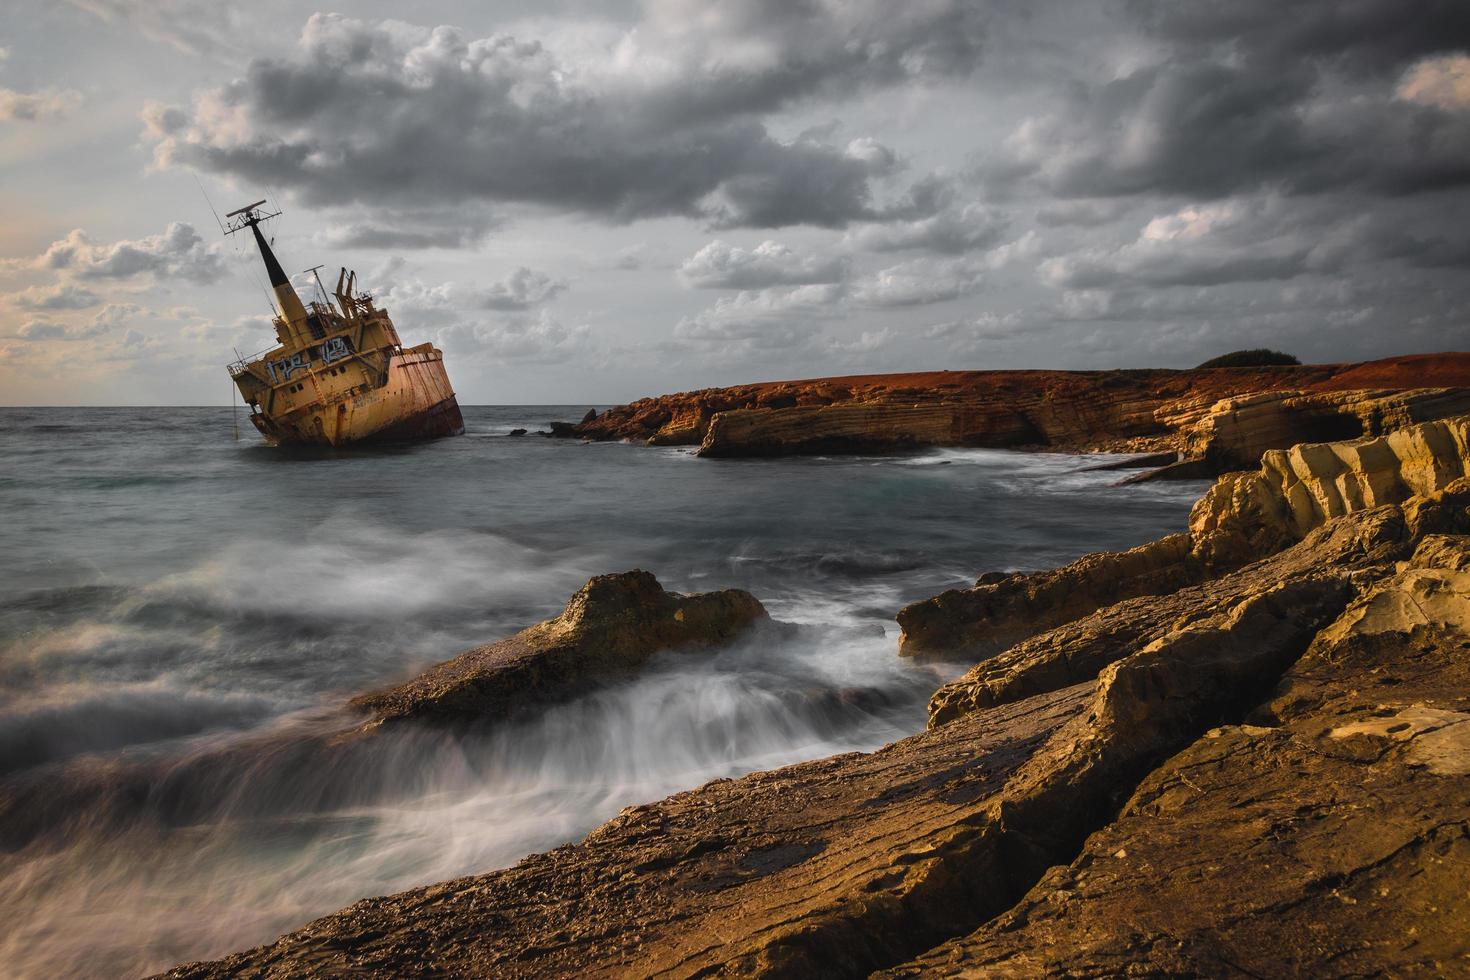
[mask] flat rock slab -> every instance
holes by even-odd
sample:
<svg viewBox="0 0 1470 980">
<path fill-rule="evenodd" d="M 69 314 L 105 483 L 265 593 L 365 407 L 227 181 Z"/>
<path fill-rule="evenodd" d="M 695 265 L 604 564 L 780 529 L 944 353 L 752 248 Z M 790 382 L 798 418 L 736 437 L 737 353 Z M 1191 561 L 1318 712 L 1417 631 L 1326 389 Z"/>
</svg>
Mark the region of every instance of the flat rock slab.
<svg viewBox="0 0 1470 980">
<path fill-rule="evenodd" d="M 1413 768 L 1401 754 L 1371 763 L 1323 755 L 1312 737 L 1281 729 L 1236 725 L 1214 731 L 1152 774 L 1119 820 L 1091 838 L 1081 858 L 1047 876 L 1016 909 L 968 938 L 951 941 L 889 976 L 1342 976 L 1346 975 L 1443 976 L 1470 972 L 1470 892 L 1470 780 Z"/>
<path fill-rule="evenodd" d="M 984 907 L 996 912 L 1016 896 L 994 893 L 997 874 L 939 862 L 936 851 L 982 817 L 991 798 L 1036 749 L 1087 707 L 1094 685 L 1085 684 L 914 736 L 872 754 L 848 754 L 704 786 L 654 804 L 629 809 L 579 843 L 530 857 L 513 868 L 359 903 L 265 946 L 218 961 L 176 968 L 169 977 L 294 977 L 314 973 L 385 977 L 412 975 L 545 976 L 641 976 L 763 972 L 773 965 L 758 962 L 774 939 L 844 916 L 855 917 L 850 943 L 825 951 L 834 972 L 853 974 L 861 963 L 894 962 L 972 926 Z M 904 897 L 902 885 L 913 874 L 926 886 Z"/>
<path fill-rule="evenodd" d="M 1117 820 L 1091 836 L 1078 859 L 1049 873 L 1007 915 L 888 972 L 887 976 L 1423 976 L 1470 975 L 1470 630 L 1470 598 L 1462 568 L 1470 552 L 1470 538 L 1447 536 L 1425 539 L 1411 559 L 1377 582 L 1318 637 L 1246 723 L 1214 729 L 1156 769 L 1140 786 Z"/>
</svg>

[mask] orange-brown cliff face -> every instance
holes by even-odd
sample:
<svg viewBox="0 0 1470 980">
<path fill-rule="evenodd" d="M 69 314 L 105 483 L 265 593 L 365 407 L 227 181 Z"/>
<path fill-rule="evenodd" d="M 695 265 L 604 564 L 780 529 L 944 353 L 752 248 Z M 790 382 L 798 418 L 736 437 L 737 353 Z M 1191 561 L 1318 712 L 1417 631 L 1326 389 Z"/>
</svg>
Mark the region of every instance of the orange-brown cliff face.
<svg viewBox="0 0 1470 980">
<path fill-rule="evenodd" d="M 760 456 L 811 453 L 885 451 L 922 446 L 1042 446 L 1060 449 L 1175 450 L 1206 461 L 1215 472 L 1254 465 L 1261 452 L 1299 442 L 1377 434 L 1403 425 L 1470 411 L 1470 353 L 1445 353 L 1349 364 L 1191 370 L 1061 371 L 952 371 L 769 382 L 646 398 L 613 409 L 573 430 L 591 439 L 634 439 L 658 445 L 698 445 L 705 456 Z"/>
</svg>

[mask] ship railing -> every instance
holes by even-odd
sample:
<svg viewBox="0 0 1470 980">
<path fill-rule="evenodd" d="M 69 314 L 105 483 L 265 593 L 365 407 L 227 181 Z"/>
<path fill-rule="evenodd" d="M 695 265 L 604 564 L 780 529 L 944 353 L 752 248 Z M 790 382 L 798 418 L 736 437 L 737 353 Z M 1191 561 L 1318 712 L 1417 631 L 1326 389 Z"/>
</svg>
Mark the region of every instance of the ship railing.
<svg viewBox="0 0 1470 980">
<path fill-rule="evenodd" d="M 275 348 L 269 347 L 252 354 L 243 356 L 227 365 L 227 370 L 232 378 L 236 378 L 243 374 L 248 373 L 248 363 L 259 360 Z"/>
</svg>

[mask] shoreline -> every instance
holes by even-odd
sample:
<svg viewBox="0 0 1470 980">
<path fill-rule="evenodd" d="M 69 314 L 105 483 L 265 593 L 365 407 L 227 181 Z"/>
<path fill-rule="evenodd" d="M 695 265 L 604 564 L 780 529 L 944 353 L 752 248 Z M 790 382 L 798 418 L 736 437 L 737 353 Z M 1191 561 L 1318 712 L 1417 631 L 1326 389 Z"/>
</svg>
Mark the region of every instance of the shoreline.
<svg viewBox="0 0 1470 980">
<path fill-rule="evenodd" d="M 1444 353 L 1352 363 L 1287 367 L 1093 371 L 955 371 L 853 376 L 751 384 L 643 398 L 572 423 L 554 423 L 551 435 L 597 441 L 620 440 L 667 446 L 697 446 L 699 456 L 723 458 L 888 452 L 925 447 L 1017 448 L 1037 446 L 1063 451 L 1096 449 L 1178 453 L 1177 471 L 1161 465 L 1155 477 L 1211 476 L 1254 465 L 1263 452 L 1305 442 L 1372 436 L 1411 424 L 1470 412 L 1470 353 Z"/>
<path fill-rule="evenodd" d="M 1409 947 L 1426 942 L 1440 968 L 1469 956 L 1450 911 L 1417 920 L 1420 937 L 1407 947 L 1393 946 L 1380 922 L 1311 882 L 1368 880 L 1395 893 L 1438 894 L 1470 870 L 1470 849 L 1452 851 L 1429 876 L 1370 860 L 1349 845 L 1348 822 L 1268 839 L 1284 855 L 1308 843 L 1319 866 L 1308 878 L 1252 867 L 1227 894 L 1245 905 L 1230 912 L 1206 891 L 1164 907 L 1149 901 L 1164 865 L 1230 858 L 1199 827 L 1227 838 L 1231 812 L 1206 795 L 1158 809 L 1208 758 L 1224 795 L 1253 780 L 1267 786 L 1285 760 L 1319 760 L 1298 785 L 1275 786 L 1286 820 L 1298 804 L 1344 814 L 1371 807 L 1395 853 L 1441 845 L 1409 818 L 1420 805 L 1469 826 L 1470 718 L 1458 650 L 1470 646 L 1470 420 L 1411 425 L 1381 437 L 1268 451 L 1260 468 L 1221 477 L 1193 508 L 1189 531 L 1122 553 L 1092 555 L 1052 572 L 981 577 L 965 605 L 941 600 L 940 612 L 1005 649 L 934 693 L 929 729 L 869 754 L 848 754 L 720 781 L 628 810 L 578 843 L 528 857 L 514 867 L 359 903 L 257 949 L 172 970 L 166 976 L 196 977 L 328 967 L 384 976 L 422 970 L 520 975 L 635 972 L 860 975 L 886 969 L 899 976 L 962 969 L 1106 971 L 1119 951 L 1163 971 L 1215 972 L 1225 963 L 1250 963 L 1262 932 L 1302 970 L 1347 958 L 1367 970 L 1425 967 Z M 1154 937 L 1120 939 L 1119 909 L 1140 910 Z M 1273 924 L 1268 910 L 1286 899 L 1310 914 L 1290 928 Z M 1118 864 L 1095 894 L 1077 885 L 1100 860 Z M 1360 673 L 1390 699 L 1375 706 L 1351 695 Z M 1387 798 L 1362 796 L 1363 779 L 1393 788 Z M 974 663 L 977 647 L 959 642 L 951 652 Z M 1216 930 L 1203 947 L 1184 926 Z M 1307 927 L 1332 922 L 1332 941 Z M 1143 850 L 1144 865 L 1118 863 Z"/>
</svg>

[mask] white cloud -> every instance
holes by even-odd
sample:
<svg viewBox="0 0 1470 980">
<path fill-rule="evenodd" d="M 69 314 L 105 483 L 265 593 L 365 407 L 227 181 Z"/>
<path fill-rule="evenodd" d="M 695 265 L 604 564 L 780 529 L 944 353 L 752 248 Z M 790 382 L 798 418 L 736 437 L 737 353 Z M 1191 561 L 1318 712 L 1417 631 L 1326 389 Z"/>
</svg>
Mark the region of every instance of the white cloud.
<svg viewBox="0 0 1470 980">
<path fill-rule="evenodd" d="M 478 305 L 488 309 L 505 310 L 523 310 L 551 300 L 568 287 L 566 281 L 554 279 L 545 273 L 521 267 L 504 280 L 497 281 L 479 290 Z"/>
<path fill-rule="evenodd" d="M 1202 286 L 1236 282 L 1283 280 L 1311 272 L 1330 271 L 1338 267 L 1364 233 L 1353 216 L 1314 227 L 1303 227 L 1297 214 L 1284 206 L 1283 200 L 1271 197 L 1239 198 L 1203 205 L 1193 205 L 1153 218 L 1142 227 L 1134 240 L 1117 247 L 1096 246 L 1044 260 L 1037 269 L 1042 282 L 1062 289 L 1085 290 L 1123 286 Z"/>
<path fill-rule="evenodd" d="M 455 324 L 437 331 L 436 338 L 448 356 L 459 354 L 507 363 L 555 364 L 586 356 L 592 352 L 590 324 L 565 325 L 543 309 L 532 315 L 514 317 L 498 322 L 466 323 Z"/>
<path fill-rule="evenodd" d="M 674 328 L 674 337 L 683 340 L 705 342 L 745 341 L 756 347 L 786 347 L 805 339 L 811 332 L 811 324 L 815 320 L 836 315 L 844 292 L 841 286 L 833 284 L 815 284 L 795 287 L 776 287 L 759 290 L 746 290 L 720 299 L 711 307 L 694 316 L 682 318 Z"/>
<path fill-rule="evenodd" d="M 842 256 L 823 257 L 799 254 L 787 246 L 768 239 L 749 251 L 717 239 L 707 244 L 683 263 L 678 271 L 685 284 L 701 288 L 757 290 L 780 285 L 808 285 L 840 282 L 847 277 L 848 261 Z"/>
<path fill-rule="evenodd" d="M 414 322 L 437 325 L 459 322 L 476 310 L 525 311 L 551 301 L 568 288 L 566 282 L 539 271 L 521 267 L 502 279 L 481 286 L 453 281 L 431 285 L 419 279 L 395 281 L 381 292 L 383 304 L 405 323 Z M 375 281 L 390 279 L 403 267 L 401 261 L 373 275 Z"/>
<path fill-rule="evenodd" d="M 75 341 L 94 338 L 108 331 L 110 327 L 95 324 L 86 326 L 68 325 L 45 320 L 31 320 L 17 329 L 16 336 L 25 341 Z"/>
<path fill-rule="evenodd" d="M 69 284 L 31 287 L 13 294 L 9 297 L 19 308 L 34 311 L 47 310 L 51 311 L 84 309 L 99 304 L 102 298 L 91 290 Z"/>
<path fill-rule="evenodd" d="M 981 287 L 982 268 L 978 262 L 968 259 L 948 259 L 918 258 L 885 268 L 854 280 L 851 287 L 851 298 L 859 305 L 879 307 L 915 306 L 952 300 L 976 291 Z"/>
<path fill-rule="evenodd" d="M 124 25 L 151 39 L 165 43 L 182 52 L 198 55 L 228 53 L 242 40 L 243 8 L 213 0 L 67 0 L 73 5 L 98 17 L 106 22 Z"/>
<path fill-rule="evenodd" d="M 878 252 L 909 250 L 924 250 L 948 254 L 958 254 L 993 245 L 1004 233 L 1009 220 L 998 211 L 975 202 L 959 208 L 950 208 L 917 220 L 867 224 L 846 234 L 844 241 L 851 247 Z"/>
<path fill-rule="evenodd" d="M 178 278 L 206 284 L 220 279 L 224 272 L 220 245 L 208 245 L 191 224 L 173 221 L 163 233 L 138 239 L 103 243 L 95 242 L 83 229 L 75 229 L 64 238 L 54 242 L 30 264 L 37 269 L 62 271 L 81 279 L 126 279 L 145 274 L 161 279 Z"/>
<path fill-rule="evenodd" d="M 642 267 L 647 246 L 645 242 L 639 242 L 618 250 L 614 255 L 612 262 L 612 268 L 622 271 L 635 271 Z"/>
</svg>

